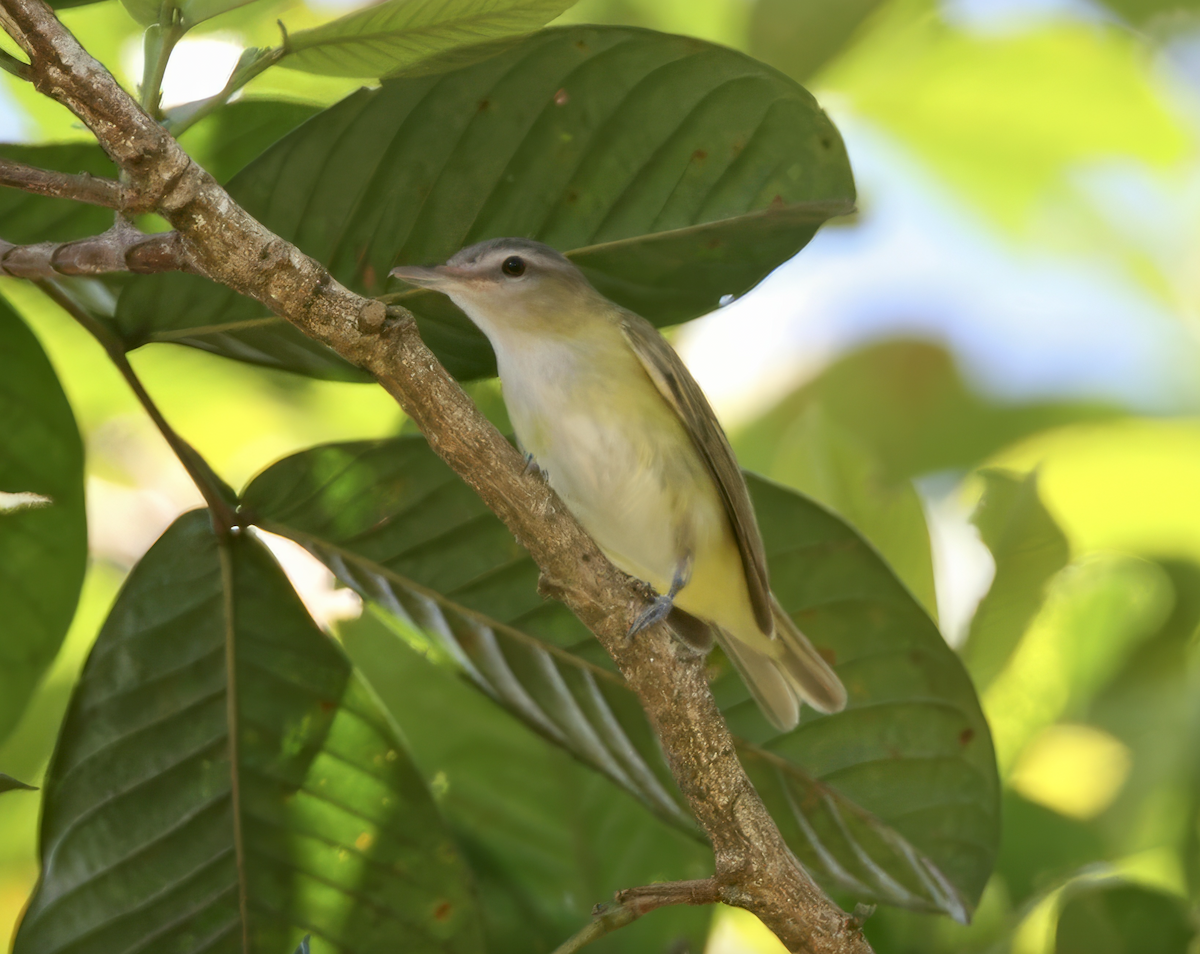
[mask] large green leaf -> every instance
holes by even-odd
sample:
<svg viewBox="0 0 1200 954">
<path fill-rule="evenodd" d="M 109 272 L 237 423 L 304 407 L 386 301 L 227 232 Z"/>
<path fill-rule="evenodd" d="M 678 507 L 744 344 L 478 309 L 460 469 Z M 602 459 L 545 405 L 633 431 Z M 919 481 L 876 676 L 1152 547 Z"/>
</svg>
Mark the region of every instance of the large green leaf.
<svg viewBox="0 0 1200 954">
<path fill-rule="evenodd" d="M 626 792 L 535 733 L 445 668 L 425 658 L 369 612 L 338 629 L 348 653 L 401 724 L 410 747 L 471 864 L 483 906 L 489 954 L 529 954 L 550 951 L 588 922 L 592 905 L 621 888 L 658 881 L 703 877 L 711 872 L 711 851 L 700 840 L 648 815 Z M 676 906 L 643 919 L 587 950 L 655 954 L 678 949 L 681 937 L 692 951 L 701 951 L 711 910 Z"/>
<path fill-rule="evenodd" d="M 181 516 L 133 570 L 104 626 L 77 685 L 47 777 L 41 829 L 42 876 L 17 933 L 14 954 L 110 954 L 114 951 L 239 952 L 291 951 L 306 932 L 314 936 L 313 952 L 480 951 L 479 925 L 464 864 L 387 716 L 339 650 L 313 623 L 270 555 L 246 532 L 219 543 L 204 511 Z"/>
<path fill-rule="evenodd" d="M 312 29 L 296 32 L 289 37 L 287 56 L 280 62 L 290 68 L 327 75 L 375 78 L 403 71 L 411 74 L 427 64 L 447 65 L 445 56 L 481 57 L 461 48 L 475 46 L 498 37 L 513 37 L 539 29 L 574 4 L 575 0 L 385 0 Z"/>
<path fill-rule="evenodd" d="M 798 729 L 781 736 L 769 727 L 736 677 L 727 672 L 714 687 L 731 726 L 743 739 L 742 758 L 797 854 L 826 882 L 864 897 L 966 917 L 990 871 L 997 841 L 998 793 L 990 736 L 965 672 L 926 614 L 873 550 L 836 517 L 792 491 L 751 477 L 777 596 L 819 647 L 831 653 L 851 696 L 847 711 L 825 718 L 807 710 Z M 502 526 L 418 438 L 323 447 L 283 460 L 255 479 L 244 498 L 254 519 L 303 543 L 392 618 L 401 631 L 547 737 L 619 783 L 667 821 L 685 822 L 644 717 L 632 696 L 601 667 L 603 651 L 564 606 L 544 601 L 536 591 L 537 568 Z"/>
<path fill-rule="evenodd" d="M 990 468 L 981 473 L 986 490 L 972 519 L 995 561 L 995 577 L 976 611 L 961 652 L 976 684 L 982 691 L 1001 672 L 1042 603 L 1049 580 L 1069 562 L 1069 542 L 1039 499 L 1035 471 L 1023 476 Z"/>
<path fill-rule="evenodd" d="M 485 60 L 444 75 L 387 80 L 380 89 L 359 91 L 295 130 L 229 182 L 232 196 L 270 228 L 325 264 L 345 285 L 370 296 L 389 290 L 387 274 L 395 264 L 441 262 L 465 244 L 501 235 L 531 236 L 567 251 L 603 292 L 659 325 L 686 320 L 715 307 L 723 294 L 741 294 L 807 243 L 822 220 L 851 205 L 854 190 L 846 153 L 836 130 L 805 90 L 768 67 L 734 51 L 690 39 L 625 28 L 575 27 L 542 31 Z M 120 332 L 132 343 L 176 340 L 238 358 L 314 375 L 358 379 L 362 374 L 247 299 L 193 275 L 140 276 L 122 295 L 116 316 Z M 463 378 L 494 373 L 494 359 L 483 335 L 442 296 L 416 291 L 402 298 L 417 314 L 424 338 L 452 372 Z"/>
<path fill-rule="evenodd" d="M 11 308 L 0 297 L 0 422 L 0 536 L 0 615 L 3 619 L 3 636 L 0 640 L 0 742 L 6 737 L 20 717 L 42 674 L 53 660 L 71 622 L 83 579 L 88 554 L 83 479 L 83 448 L 70 405 L 38 340 Z"/>
</svg>

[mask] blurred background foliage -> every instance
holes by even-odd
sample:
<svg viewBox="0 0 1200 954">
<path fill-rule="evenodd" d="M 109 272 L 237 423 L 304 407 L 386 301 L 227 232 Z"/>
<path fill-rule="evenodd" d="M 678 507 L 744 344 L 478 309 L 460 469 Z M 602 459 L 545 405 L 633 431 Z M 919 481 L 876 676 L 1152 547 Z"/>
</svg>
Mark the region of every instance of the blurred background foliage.
<svg viewBox="0 0 1200 954">
<path fill-rule="evenodd" d="M 810 87 L 844 134 L 859 187 L 858 214 L 828 226 L 806 250 L 748 295 L 674 333 L 676 343 L 726 421 L 744 466 L 814 496 L 863 531 L 964 656 L 991 725 L 1004 784 L 1002 851 L 972 925 L 880 907 L 866 928 L 880 954 L 970 951 L 1024 954 L 1195 952 L 1200 893 L 1200 359 L 1200 5 L 1152 0 L 581 0 L 561 20 L 639 25 L 703 38 L 750 52 Z M 86 446 L 89 563 L 79 610 L 61 650 L 20 722 L 0 744 L 0 770 L 31 783 L 41 778 L 81 664 L 126 573 L 176 515 L 201 500 L 96 343 L 27 285 L 3 279 L 0 290 L 30 323 L 59 373 Z M 235 487 L 284 454 L 318 443 L 396 434 L 404 423 L 393 402 L 374 386 L 317 381 L 154 343 L 130 358 L 168 418 Z M 278 17 L 294 32 L 345 11 L 344 3 L 264 0 L 203 22 L 180 46 L 165 80 L 165 107 L 219 90 L 243 46 L 276 43 Z M 8 937 L 35 880 L 37 795 L 18 791 L 0 798 L 0 936 Z M 132 89 L 141 73 L 141 28 L 115 0 L 64 9 L 62 19 Z M 0 139 L 12 142 L 87 141 L 87 135 L 64 110 L 2 73 Z M 294 100 L 298 119 L 360 86 L 359 80 L 272 69 L 250 82 L 245 95 Z M 751 917 L 721 910 L 708 937 L 709 952 L 779 950 Z M 551 760 L 548 800 L 596 799 L 595 779 L 540 747 L 527 758 Z M 309 563 L 284 561 L 311 603 L 337 604 Z M 412 737 L 417 763 L 438 740 Z M 224 152 L 213 157 L 227 176 L 240 163 Z M 475 386 L 483 404 L 496 404 L 492 384 Z M 188 146 L 205 153 L 201 128 Z M 371 646 L 349 629 L 347 645 Z"/>
</svg>

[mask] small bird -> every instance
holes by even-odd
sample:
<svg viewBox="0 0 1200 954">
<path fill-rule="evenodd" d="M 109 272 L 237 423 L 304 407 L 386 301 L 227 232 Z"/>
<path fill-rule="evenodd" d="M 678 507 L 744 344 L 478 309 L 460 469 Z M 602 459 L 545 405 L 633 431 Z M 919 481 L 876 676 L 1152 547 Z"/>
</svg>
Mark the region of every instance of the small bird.
<svg viewBox="0 0 1200 954">
<path fill-rule="evenodd" d="M 520 445 L 597 545 L 617 567 L 652 586 L 659 595 L 633 625 L 630 635 L 665 619 L 677 636 L 699 651 L 708 652 L 715 637 L 739 671 L 765 716 L 783 732 L 797 726 L 801 700 L 826 713 L 843 709 L 847 695 L 838 677 L 771 595 L 762 541 L 744 480 L 727 439 L 700 388 L 674 350 L 650 323 L 602 296 L 567 258 L 543 243 L 517 238 L 487 240 L 463 249 L 439 267 L 396 267 L 390 275 L 445 294 L 485 333 L 495 352 L 506 405 Z"/>
</svg>

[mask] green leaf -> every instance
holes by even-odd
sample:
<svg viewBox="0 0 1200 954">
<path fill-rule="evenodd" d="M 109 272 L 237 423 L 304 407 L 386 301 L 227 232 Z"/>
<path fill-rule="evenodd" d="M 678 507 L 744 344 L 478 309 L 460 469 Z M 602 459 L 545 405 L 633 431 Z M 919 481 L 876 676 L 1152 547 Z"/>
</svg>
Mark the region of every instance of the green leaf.
<svg viewBox="0 0 1200 954">
<path fill-rule="evenodd" d="M 186 28 L 190 28 L 208 19 L 255 2 L 255 0 L 181 0 L 179 7 L 182 14 L 183 24 Z"/>
<path fill-rule="evenodd" d="M 157 26 L 165 0 L 121 0 L 122 4 L 133 19 L 144 27 L 152 27 Z"/>
<path fill-rule="evenodd" d="M 972 519 L 995 561 L 995 574 L 991 586 L 975 612 L 962 653 L 977 687 L 984 690 L 1001 672 L 1043 602 L 1049 580 L 1066 565 L 1070 557 L 1068 541 L 1038 497 L 1036 471 L 1024 476 L 989 468 L 980 474 L 985 483 L 985 492 Z"/>
<path fill-rule="evenodd" d="M 811 405 L 819 406 L 829 419 L 855 435 L 880 462 L 883 480 L 893 482 L 934 472 L 972 467 L 1002 447 L 1032 433 L 1071 422 L 1118 416 L 1117 409 L 1093 403 L 1016 404 L 992 402 L 968 385 L 946 349 L 927 342 L 901 339 L 874 343 L 842 357 L 816 378 L 781 401 L 773 410 L 739 433 L 735 444 L 741 463 L 748 468 L 768 473 L 786 433 Z"/>
<path fill-rule="evenodd" d="M 14 954 L 69 950 L 74 954 L 135 950 L 290 952 L 306 932 L 321 938 L 324 952 L 479 952 L 479 926 L 465 867 L 390 721 L 335 644 L 314 625 L 268 552 L 246 531 L 219 544 L 205 511 L 193 511 L 176 521 L 131 573 L 95 645 L 74 693 L 49 770 L 41 826 L 42 877 L 18 930 Z"/>
<path fill-rule="evenodd" d="M 443 261 L 464 245 L 503 234 L 534 237 L 569 252 L 603 293 L 660 325 L 685 320 L 714 308 L 722 294 L 741 294 L 806 244 L 822 220 L 849 206 L 855 195 L 848 161 L 838 133 L 805 90 L 769 68 L 736 52 L 691 39 L 624 28 L 574 27 L 542 31 L 491 58 L 443 75 L 388 80 L 377 90 L 362 90 L 310 119 L 230 181 L 230 194 L 268 227 L 328 266 L 338 280 L 365 295 L 388 291 L 387 273 L 397 264 Z M 127 342 L 178 341 L 231 356 L 317 376 L 362 380 L 364 375 L 250 301 L 193 275 L 140 276 L 121 296 L 116 317 Z M 412 291 L 401 300 L 416 312 L 423 338 L 453 373 L 465 379 L 494 374 L 494 359 L 484 337 L 444 296 Z"/>
<path fill-rule="evenodd" d="M 6 774 L 0 773 L 0 793 L 17 790 L 37 791 L 37 788 L 20 781 Z"/>
<path fill-rule="evenodd" d="M 818 404 L 806 407 L 779 439 L 774 459 L 763 475 L 791 486 L 836 512 L 873 544 L 930 615 L 936 618 L 936 599 L 930 538 L 921 501 L 913 485 L 907 479 L 889 480 L 871 448 L 850 431 L 831 420 Z"/>
<path fill-rule="evenodd" d="M 797 854 L 826 884 L 851 890 L 860 897 L 967 917 L 991 869 L 997 843 L 998 791 L 989 733 L 966 673 L 925 612 L 869 546 L 836 517 L 790 490 L 750 477 L 778 598 L 817 645 L 831 652 L 852 699 L 846 712 L 825 718 L 807 710 L 797 730 L 780 736 L 770 728 L 730 671 L 714 687 L 732 729 L 744 738 L 742 758 Z M 291 536 L 322 557 L 338 576 L 390 614 L 397 631 L 434 658 L 461 671 L 467 679 L 543 735 L 624 787 L 663 819 L 684 825 L 677 796 L 637 701 L 599 665 L 604 652 L 563 605 L 544 601 L 536 592 L 537 568 L 501 525 L 418 437 L 387 442 L 332 445 L 287 458 L 257 477 L 246 491 L 246 506 L 267 529 Z"/>
<path fill-rule="evenodd" d="M 191 156 L 222 184 L 260 155 L 269 147 L 319 111 L 314 105 L 277 100 L 240 100 L 222 107 L 180 135 L 180 142 Z"/>
<path fill-rule="evenodd" d="M 293 33 L 288 40 L 288 55 L 280 62 L 289 68 L 327 75 L 371 78 L 418 70 L 431 60 L 444 67 L 446 53 L 477 59 L 481 56 L 464 49 L 501 37 L 513 37 L 537 30 L 572 6 L 576 0 L 386 0 L 314 28 Z"/>
<path fill-rule="evenodd" d="M 0 615 L 3 619 L 3 636 L 0 640 L 0 741 L 7 737 L 21 716 L 39 680 L 56 655 L 74 615 L 86 567 L 87 539 L 83 476 L 83 447 L 73 414 L 53 368 L 35 336 L 0 297 L 0 422 L 0 536 Z"/>
<path fill-rule="evenodd" d="M 757 0 L 751 13 L 749 31 L 749 52 L 800 81 L 805 81 L 818 72 L 820 68 L 837 55 L 867 18 L 880 6 L 881 0 L 843 0 L 835 4 L 824 0 Z"/>
<path fill-rule="evenodd" d="M 494 954 L 549 952 L 589 922 L 592 905 L 631 885 L 703 877 L 711 872 L 711 850 L 690 831 L 686 833 L 647 814 L 627 792 L 540 736 L 446 668 L 425 659 L 370 612 L 338 629 L 348 653 L 404 729 L 407 741 L 470 863 L 483 906 L 488 951 Z M 654 914 L 589 947 L 589 951 L 657 954 L 678 949 L 682 939 L 691 951 L 702 951 L 711 909 L 675 907 Z"/>
<path fill-rule="evenodd" d="M 1180 899 L 1152 889 L 1118 881 L 1080 884 L 1068 889 L 1067 900 L 1060 913 L 1056 933 L 1055 954 L 1187 954 L 1197 931 Z"/>
<path fill-rule="evenodd" d="M 16 189 L 0 188 L 0 237 L 15 244 L 31 244 L 44 241 L 69 241 L 101 233 L 113 224 L 113 211 L 63 198 L 44 197 Z M 0 157 L 38 168 L 73 174 L 83 173 L 111 179 L 116 178 L 116 167 L 98 145 L 86 143 L 42 145 L 0 144 Z"/>
<path fill-rule="evenodd" d="M 1200 762 L 1194 755 L 1200 748 L 1200 576 L 1200 564 L 1180 558 L 1161 562 L 1173 592 L 1171 611 L 1161 628 L 1133 651 L 1086 708 L 1086 721 L 1120 739 L 1130 749 L 1134 768 L 1114 802 L 1094 824 L 1103 831 L 1108 848 L 1107 857 L 1124 857 L 1145 849 L 1145 832 L 1154 831 L 1159 845 L 1175 845 L 1192 894 L 1200 898 L 1200 830 L 1194 822 L 1200 815 Z"/>
</svg>

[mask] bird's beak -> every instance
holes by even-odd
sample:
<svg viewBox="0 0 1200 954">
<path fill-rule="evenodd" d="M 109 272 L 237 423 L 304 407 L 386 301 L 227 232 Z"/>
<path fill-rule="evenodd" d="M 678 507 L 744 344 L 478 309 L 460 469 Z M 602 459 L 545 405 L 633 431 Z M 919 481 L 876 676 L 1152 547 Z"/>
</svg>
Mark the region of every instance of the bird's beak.
<svg viewBox="0 0 1200 954">
<path fill-rule="evenodd" d="M 431 267 L 405 266 L 395 268 L 389 273 L 391 277 L 398 278 L 410 284 L 418 286 L 441 290 L 458 283 L 469 277 L 471 273 L 466 269 L 443 265 Z"/>
</svg>

